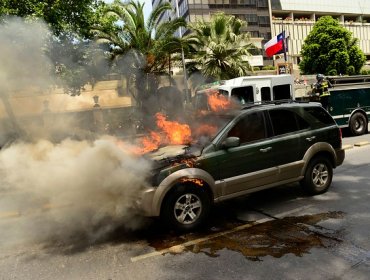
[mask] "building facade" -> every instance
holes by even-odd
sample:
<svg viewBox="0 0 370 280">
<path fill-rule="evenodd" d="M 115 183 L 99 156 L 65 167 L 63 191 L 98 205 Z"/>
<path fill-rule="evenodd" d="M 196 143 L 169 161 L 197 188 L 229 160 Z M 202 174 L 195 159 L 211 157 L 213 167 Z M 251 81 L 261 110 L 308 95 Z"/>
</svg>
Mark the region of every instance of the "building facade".
<svg viewBox="0 0 370 280">
<path fill-rule="evenodd" d="M 208 0 L 168 0 L 174 7 L 174 12 L 163 14 L 159 21 L 166 21 L 177 16 L 185 18 L 189 22 L 194 22 L 199 19 L 208 21 L 212 14 L 220 11 L 230 14 L 247 21 L 248 25 L 247 30 L 258 46 L 262 48 L 264 43 L 284 30 L 289 34 L 288 45 L 288 60 L 295 65 L 300 62 L 300 53 L 303 42 L 312 29 L 315 22 L 322 16 L 329 15 L 338 19 L 341 24 L 351 32 L 355 38 L 358 38 L 360 47 L 367 57 L 368 62 L 370 59 L 370 0 L 360 0 L 356 1 L 340 0 L 330 0 L 328 1 L 316 0 Z M 271 60 L 264 56 L 263 65 L 272 64 Z M 157 6 L 160 0 L 152 0 L 153 9 Z M 187 30 L 182 30 L 183 35 Z M 262 63 L 258 62 L 255 65 Z"/>
<path fill-rule="evenodd" d="M 368 61 L 370 60 L 370 0 L 349 1 L 347 0 L 334 0 L 330 1 L 314 0 L 307 1 L 303 0 L 271 0 L 271 35 L 274 36 L 284 30 L 290 35 L 287 42 L 289 51 L 288 56 L 293 64 L 299 64 L 301 47 L 305 39 L 312 29 L 314 24 L 320 17 L 329 15 L 336 19 L 348 30 L 353 33 L 353 37 L 357 38 L 359 42 L 359 46 L 366 56 Z"/>
</svg>

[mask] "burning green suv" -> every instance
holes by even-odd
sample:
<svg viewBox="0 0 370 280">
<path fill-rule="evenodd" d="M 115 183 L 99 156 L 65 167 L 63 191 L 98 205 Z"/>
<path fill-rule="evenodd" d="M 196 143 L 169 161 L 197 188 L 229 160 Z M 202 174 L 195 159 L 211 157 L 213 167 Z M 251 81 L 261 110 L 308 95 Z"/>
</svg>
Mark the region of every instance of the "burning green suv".
<svg viewBox="0 0 370 280">
<path fill-rule="evenodd" d="M 299 182 L 308 193 L 314 195 L 326 192 L 331 184 L 333 175 L 333 169 L 342 164 L 345 154 L 342 145 L 341 131 L 331 116 L 317 103 L 291 103 L 256 105 L 227 114 L 208 117 L 208 122 L 219 127 L 211 137 L 200 136 L 198 143 L 190 145 L 179 145 L 163 147 L 147 155 L 153 162 L 153 173 L 150 179 L 152 187 L 145 190 L 138 204 L 146 216 L 160 216 L 168 225 L 178 230 L 192 230 L 204 223 L 208 216 L 213 203 L 284 184 L 295 182 Z"/>
</svg>

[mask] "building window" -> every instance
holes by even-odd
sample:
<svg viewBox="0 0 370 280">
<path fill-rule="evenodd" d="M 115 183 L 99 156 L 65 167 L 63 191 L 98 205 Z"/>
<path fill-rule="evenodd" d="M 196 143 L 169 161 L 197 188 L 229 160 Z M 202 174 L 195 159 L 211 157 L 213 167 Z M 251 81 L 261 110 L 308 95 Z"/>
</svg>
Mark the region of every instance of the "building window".
<svg viewBox="0 0 370 280">
<path fill-rule="evenodd" d="M 249 32 L 251 37 L 254 38 L 259 38 L 259 31 L 251 31 Z"/>
<path fill-rule="evenodd" d="M 248 26 L 258 25 L 258 18 L 256 14 L 246 14 L 245 16 L 244 14 L 245 17 L 246 22 L 247 20 Z"/>
<path fill-rule="evenodd" d="M 258 0 L 257 6 L 259 7 L 257 8 L 268 8 L 268 1 L 266 0 Z"/>
<path fill-rule="evenodd" d="M 266 39 L 264 40 L 268 40 L 270 38 L 268 34 L 269 33 L 262 33 L 261 31 L 260 36 L 260 37 Z"/>
<path fill-rule="evenodd" d="M 240 0 L 240 2 L 238 3 L 243 4 L 246 6 L 254 6 L 255 8 L 257 0 Z"/>
<path fill-rule="evenodd" d="M 270 20 L 268 16 L 259 16 L 258 18 L 258 22 L 260 26 L 266 27 L 270 26 Z"/>
</svg>

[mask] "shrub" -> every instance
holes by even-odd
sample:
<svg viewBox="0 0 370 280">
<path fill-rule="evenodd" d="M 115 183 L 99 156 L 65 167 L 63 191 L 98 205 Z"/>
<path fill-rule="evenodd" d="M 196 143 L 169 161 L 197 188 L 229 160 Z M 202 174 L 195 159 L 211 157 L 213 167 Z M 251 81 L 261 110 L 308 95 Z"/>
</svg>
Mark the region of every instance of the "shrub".
<svg viewBox="0 0 370 280">
<path fill-rule="evenodd" d="M 355 69 L 353 65 L 350 65 L 347 69 L 349 75 L 354 75 L 355 73 Z"/>
<path fill-rule="evenodd" d="M 332 69 L 328 71 L 328 75 L 330 76 L 334 76 L 338 75 L 337 71 L 335 70 L 337 69 Z"/>
<path fill-rule="evenodd" d="M 267 66 L 263 66 L 262 69 L 263 70 L 275 70 L 275 67 L 272 65 L 265 65 Z"/>
</svg>

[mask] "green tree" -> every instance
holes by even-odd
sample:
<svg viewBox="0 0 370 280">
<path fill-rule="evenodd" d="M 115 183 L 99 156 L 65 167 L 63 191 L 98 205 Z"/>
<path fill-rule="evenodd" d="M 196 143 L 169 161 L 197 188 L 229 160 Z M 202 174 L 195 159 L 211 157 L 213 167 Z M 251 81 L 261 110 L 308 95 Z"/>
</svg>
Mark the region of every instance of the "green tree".
<svg viewBox="0 0 370 280">
<path fill-rule="evenodd" d="M 246 75 L 252 70 L 250 65 L 246 58 L 251 55 L 251 51 L 253 51 L 257 48 L 250 42 L 250 34 L 244 31 L 247 23 L 240 19 L 235 18 L 235 16 L 226 15 L 223 13 L 218 13 L 213 15 L 210 22 L 206 22 L 202 20 L 190 25 L 191 32 L 186 38 L 191 47 L 187 57 L 192 61 L 187 64 L 189 71 L 200 71 L 203 76 L 208 79 L 229 79 Z"/>
<path fill-rule="evenodd" d="M 366 60 L 365 56 L 357 44 L 357 38 L 352 38 L 352 33 L 339 24 L 338 20 L 334 19 L 330 16 L 323 16 L 315 24 L 312 30 L 307 37 L 304 42 L 301 53 L 303 59 L 299 65 L 300 69 L 303 74 L 311 74 L 320 73 L 328 75 L 335 73 L 340 74 L 358 74 L 360 71 Z"/>
<path fill-rule="evenodd" d="M 67 32 L 71 32 L 83 35 L 84 36 L 88 36 L 91 25 L 94 19 L 95 10 L 97 9 L 99 5 L 103 5 L 102 0 L 71 0 L 67 1 L 53 0 L 24 0 L 20 1 L 8 0 L 0 0 L 0 15 L 7 16 L 16 16 L 29 19 L 31 20 L 35 18 L 42 18 L 49 26 L 56 35 Z M 6 16 L 2 18 L 6 21 Z"/>
<path fill-rule="evenodd" d="M 162 2 L 153 9 L 146 22 L 144 15 L 144 4 L 137 1 L 123 2 L 116 0 L 105 8 L 104 17 L 100 20 L 100 24 L 94 28 L 97 41 L 109 46 L 109 52 L 118 72 L 126 75 L 133 86 L 131 93 L 140 108 L 141 108 L 147 113 L 153 109 L 149 101 L 158 88 L 156 76 L 159 74 L 167 73 L 171 56 L 180 52 L 183 45 L 183 40 L 173 35 L 178 28 L 186 26 L 185 20 L 181 18 L 174 19 L 158 24 L 159 17 L 166 11 L 172 10 L 171 4 Z"/>
</svg>

